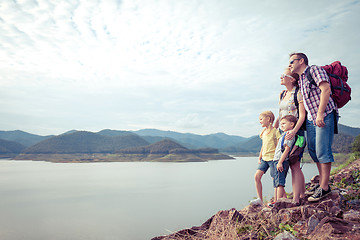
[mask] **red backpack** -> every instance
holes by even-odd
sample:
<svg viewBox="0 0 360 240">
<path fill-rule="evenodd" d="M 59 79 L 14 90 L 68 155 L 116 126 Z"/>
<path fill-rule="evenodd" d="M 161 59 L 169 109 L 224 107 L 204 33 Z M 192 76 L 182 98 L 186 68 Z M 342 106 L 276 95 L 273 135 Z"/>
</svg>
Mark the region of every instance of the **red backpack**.
<svg viewBox="0 0 360 240">
<path fill-rule="evenodd" d="M 340 61 L 336 61 L 328 65 L 322 66 L 322 67 L 327 73 L 330 79 L 330 83 L 332 92 L 331 96 L 333 99 L 337 107 L 340 108 L 344 106 L 350 99 L 351 101 L 351 89 L 349 85 L 347 84 L 348 76 L 348 72 L 346 67 L 341 65 Z M 316 85 L 316 84 L 311 75 L 309 70 L 308 78 L 310 81 L 310 83 Z"/>
</svg>

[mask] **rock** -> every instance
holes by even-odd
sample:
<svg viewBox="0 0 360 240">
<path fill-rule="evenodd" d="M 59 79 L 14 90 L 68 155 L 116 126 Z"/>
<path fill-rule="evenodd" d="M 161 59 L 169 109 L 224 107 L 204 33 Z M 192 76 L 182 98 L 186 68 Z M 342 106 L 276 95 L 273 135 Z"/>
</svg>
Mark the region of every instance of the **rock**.
<svg viewBox="0 0 360 240">
<path fill-rule="evenodd" d="M 320 177 L 321 176 L 317 175 L 313 177 L 310 181 L 311 184 L 314 185 L 319 184 Z"/>
<path fill-rule="evenodd" d="M 355 210 L 352 210 L 352 209 L 348 212 L 344 213 L 343 218 L 345 220 L 351 221 L 355 221 L 360 222 L 360 212 Z"/>
<path fill-rule="evenodd" d="M 297 207 L 297 205 L 291 200 L 293 199 L 289 199 L 283 198 L 281 199 L 280 199 L 276 202 L 275 203 L 273 209 L 273 211 L 277 212 L 281 209 Z"/>
<path fill-rule="evenodd" d="M 233 208 L 234 209 L 224 211 L 220 211 L 215 215 L 213 216 L 212 220 L 208 229 L 212 231 L 214 231 L 216 227 L 217 226 L 221 224 L 226 224 L 224 225 L 230 224 L 241 221 L 243 218 L 243 217 L 237 210 Z"/>
<path fill-rule="evenodd" d="M 317 215 L 315 214 L 313 215 L 309 218 L 309 219 L 307 223 L 307 230 L 306 234 L 309 234 L 314 231 L 317 226 L 320 222 L 320 221 Z"/>
<path fill-rule="evenodd" d="M 349 204 L 351 208 L 356 209 L 360 209 L 360 199 L 353 199 L 355 200 L 351 200 L 347 203 Z"/>
<path fill-rule="evenodd" d="M 274 239 L 275 240 L 297 240 L 297 238 L 293 236 L 293 235 L 286 231 L 284 231 L 284 232 L 277 235 Z"/>
<path fill-rule="evenodd" d="M 359 232 L 360 227 L 359 224 L 355 224 L 348 221 L 345 221 L 339 218 L 329 217 L 324 217 L 326 218 L 322 219 L 315 229 L 307 238 L 314 240 L 341 239 L 341 240 L 350 239 L 357 239 L 359 238 L 354 238 L 354 236 L 359 236 L 360 238 L 360 230 Z"/>
<path fill-rule="evenodd" d="M 306 235 L 307 233 L 307 229 L 308 229 L 307 227 L 308 225 L 306 221 L 301 221 L 303 220 L 299 221 L 294 225 L 294 230 L 300 234 L 302 235 Z"/>
<path fill-rule="evenodd" d="M 233 208 L 234 209 L 220 211 L 209 219 L 199 227 L 193 227 L 189 229 L 185 229 L 169 235 L 167 236 L 160 236 L 151 239 L 154 240 L 164 240 L 177 239 L 181 240 L 190 239 L 204 239 L 209 233 L 214 234 L 226 236 L 231 237 L 228 239 L 234 239 L 235 235 L 237 238 L 237 231 L 234 227 L 233 231 L 229 231 L 230 227 L 235 225 L 235 223 L 241 221 L 243 218 L 242 214 Z M 218 226 L 227 226 L 226 228 L 222 228 Z"/>
</svg>

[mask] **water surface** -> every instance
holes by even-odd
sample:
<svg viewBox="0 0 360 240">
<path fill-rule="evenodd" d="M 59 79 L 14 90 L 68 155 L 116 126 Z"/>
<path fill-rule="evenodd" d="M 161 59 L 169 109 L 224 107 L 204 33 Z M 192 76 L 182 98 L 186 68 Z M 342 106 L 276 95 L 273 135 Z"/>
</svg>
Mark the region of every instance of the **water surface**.
<svg viewBox="0 0 360 240">
<path fill-rule="evenodd" d="M 240 209 L 247 205 L 256 195 L 253 178 L 257 165 L 257 157 L 246 157 L 233 160 L 212 161 L 199 163 L 158 163 L 154 162 L 84 163 L 57 163 L 30 161 L 18 161 L 0 160 L 0 239 L 15 240 L 63 240 L 67 239 L 88 240 L 96 239 L 107 240 L 115 239 L 132 240 L 143 240 L 193 226 L 199 226 L 218 211 L 233 208 Z M 273 193 L 272 181 L 267 173 L 263 178 L 264 195 L 269 200 Z M 317 173 L 316 165 L 310 164 L 305 164 L 303 169 L 307 181 Z M 286 179 L 291 182 L 291 175 Z M 286 191 L 292 191 L 288 186 Z"/>
</svg>

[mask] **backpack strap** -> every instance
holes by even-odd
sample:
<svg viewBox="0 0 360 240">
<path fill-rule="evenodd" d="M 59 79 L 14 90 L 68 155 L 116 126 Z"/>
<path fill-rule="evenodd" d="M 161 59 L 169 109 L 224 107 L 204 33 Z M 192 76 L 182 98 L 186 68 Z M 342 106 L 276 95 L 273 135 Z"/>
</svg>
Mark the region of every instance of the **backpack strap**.
<svg viewBox="0 0 360 240">
<path fill-rule="evenodd" d="M 284 143 L 285 139 L 285 135 L 287 134 L 284 134 L 284 136 L 281 141 L 281 152 L 284 152 L 285 150 Z M 290 147 L 289 155 L 291 151 L 295 145 L 295 144 L 297 141 L 299 136 L 297 134 L 293 137 L 295 138 L 294 140 L 294 144 L 293 142 L 291 149 Z"/>
<path fill-rule="evenodd" d="M 294 98 L 294 102 L 297 109 L 298 118 L 300 116 L 299 109 L 299 103 L 297 98 L 298 90 L 299 92 L 299 87 L 296 87 L 295 89 Z"/>
<path fill-rule="evenodd" d="M 284 152 L 285 148 L 284 145 L 285 135 L 287 134 L 284 134 L 281 140 L 281 152 Z"/>
<path fill-rule="evenodd" d="M 310 84 L 310 89 L 312 84 L 313 85 L 317 87 L 317 85 L 310 72 L 311 67 L 311 65 L 305 73 L 306 78 L 309 80 Z M 310 92 L 312 91 L 309 91 L 308 97 L 310 98 Z"/>
<path fill-rule="evenodd" d="M 286 90 L 283 90 L 280 95 L 280 101 L 283 99 L 285 94 L 286 94 Z"/>
</svg>

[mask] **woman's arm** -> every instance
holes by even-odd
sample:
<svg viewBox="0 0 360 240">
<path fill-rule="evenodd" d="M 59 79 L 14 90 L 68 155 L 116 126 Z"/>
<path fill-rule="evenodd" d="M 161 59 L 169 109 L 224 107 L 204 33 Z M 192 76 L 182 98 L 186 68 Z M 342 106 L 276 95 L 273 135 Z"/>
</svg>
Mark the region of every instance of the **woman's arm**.
<svg viewBox="0 0 360 240">
<path fill-rule="evenodd" d="M 303 102 L 299 102 L 299 118 L 295 126 L 292 130 L 288 131 L 285 138 L 288 140 L 290 140 L 294 138 L 297 132 L 298 132 L 302 125 L 305 120 L 306 115 L 306 111 Z"/>
</svg>

